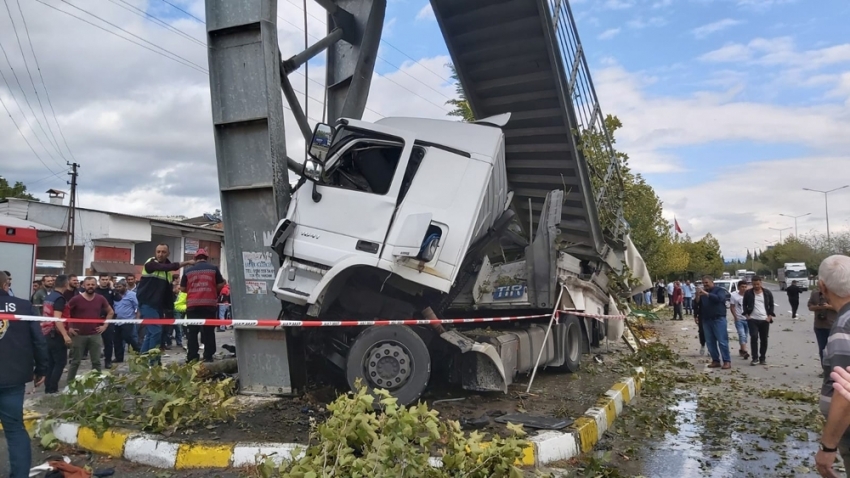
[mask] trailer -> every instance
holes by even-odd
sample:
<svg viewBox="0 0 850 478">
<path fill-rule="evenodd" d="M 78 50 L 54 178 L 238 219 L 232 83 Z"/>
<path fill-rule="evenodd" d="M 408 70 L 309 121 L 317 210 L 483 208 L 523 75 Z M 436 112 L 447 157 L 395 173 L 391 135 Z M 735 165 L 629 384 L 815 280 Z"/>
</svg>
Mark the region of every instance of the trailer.
<svg viewBox="0 0 850 478">
<path fill-rule="evenodd" d="M 234 318 L 260 317 L 276 309 L 279 319 L 320 323 L 324 326 L 270 331 L 239 327 L 236 336 L 242 393 L 295 393 L 306 376 L 306 360 L 319 361 L 344 376 L 348 383 L 386 389 L 403 404 L 415 402 L 435 376 L 469 390 L 506 392 L 516 375 L 542 367 L 569 372 L 579 370 L 581 354 L 605 337 L 618 339 L 623 331 L 624 299 L 651 287 L 651 279 L 623 220 L 619 167 L 589 75 L 568 2 L 435 0 L 431 3 L 477 121 L 472 123 L 411 117 L 388 117 L 375 122 L 362 121 L 386 6 L 385 0 L 320 0 L 330 16 L 328 36 L 298 55 L 280 62 L 276 38 L 276 1 L 244 1 L 206 0 L 214 130 L 229 264 L 236 264 L 231 290 Z M 287 76 L 325 48 L 328 54 L 327 122 L 310 127 Z M 303 164 L 285 155 L 281 98 L 285 97 L 309 148 Z M 291 188 L 287 169 L 299 178 Z M 597 160 L 592 168 L 586 154 Z"/>
<path fill-rule="evenodd" d="M 780 286 L 780 290 L 784 290 L 794 282 L 798 282 L 798 284 L 807 288 L 809 286 L 808 271 L 807 267 L 805 263 L 785 263 L 783 267 L 777 270 L 777 278 Z"/>
</svg>

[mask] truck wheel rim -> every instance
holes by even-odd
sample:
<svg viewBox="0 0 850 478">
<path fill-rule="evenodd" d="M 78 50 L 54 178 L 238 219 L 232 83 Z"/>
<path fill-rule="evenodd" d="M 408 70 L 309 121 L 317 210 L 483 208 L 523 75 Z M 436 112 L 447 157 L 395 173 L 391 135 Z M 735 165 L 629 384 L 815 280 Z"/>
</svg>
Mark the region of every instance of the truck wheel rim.
<svg viewBox="0 0 850 478">
<path fill-rule="evenodd" d="M 393 390 L 403 386 L 410 377 L 413 365 L 406 349 L 398 343 L 390 342 L 384 342 L 375 345 L 364 358 L 364 365 L 366 376 L 374 387 Z"/>
</svg>

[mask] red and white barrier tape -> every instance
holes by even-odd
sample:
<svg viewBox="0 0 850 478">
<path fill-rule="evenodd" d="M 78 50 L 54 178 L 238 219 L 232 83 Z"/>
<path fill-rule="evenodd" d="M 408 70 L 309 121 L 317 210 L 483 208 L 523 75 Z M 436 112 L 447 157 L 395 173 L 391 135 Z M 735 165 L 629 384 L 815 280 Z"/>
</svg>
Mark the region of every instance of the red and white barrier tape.
<svg viewBox="0 0 850 478">
<path fill-rule="evenodd" d="M 292 327 L 330 327 L 339 326 L 343 327 L 366 326 L 409 325 L 466 324 L 477 323 L 506 322 L 550 317 L 550 314 L 485 318 L 429 319 L 346 321 L 318 321 L 314 320 L 306 321 L 268 319 L 254 320 L 198 319 L 114 319 L 110 320 L 98 319 L 70 318 L 58 318 L 28 315 L 6 314 L 0 314 L 0 320 L 43 322 L 84 323 L 100 325 L 104 323 L 110 324 L 171 325 L 224 326 Z M 559 311 L 562 313 L 599 319 L 622 319 L 626 316 L 608 316 L 568 311 Z"/>
</svg>

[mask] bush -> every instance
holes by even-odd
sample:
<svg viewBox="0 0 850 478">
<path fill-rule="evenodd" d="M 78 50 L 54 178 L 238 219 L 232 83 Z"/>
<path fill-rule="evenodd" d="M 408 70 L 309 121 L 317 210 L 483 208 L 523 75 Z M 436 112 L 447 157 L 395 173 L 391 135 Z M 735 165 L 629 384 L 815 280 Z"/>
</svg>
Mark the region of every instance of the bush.
<svg viewBox="0 0 850 478">
<path fill-rule="evenodd" d="M 60 406 L 58 411 L 51 412 L 49 418 L 67 420 L 92 428 L 99 433 L 116 426 L 136 428 L 146 431 L 169 435 L 181 428 L 206 425 L 211 423 L 235 418 L 235 381 L 230 378 L 222 380 L 204 380 L 198 376 L 203 367 L 199 363 L 187 364 L 174 363 L 161 366 L 149 366 L 150 361 L 158 358 L 159 351 L 155 350 L 142 355 L 131 355 L 130 364 L 131 374 L 122 374 L 90 372 L 69 383 L 68 388 L 60 397 Z"/>
<path fill-rule="evenodd" d="M 332 417 L 312 428 L 311 444 L 302 458 L 293 457 L 277 467 L 270 457 L 258 468 L 262 477 L 284 476 L 298 478 L 314 478 L 320 476 L 361 477 L 395 477 L 402 476 L 438 478 L 457 477 L 481 478 L 498 477 L 520 478 L 524 475 L 514 464 L 523 454 L 523 448 L 529 444 L 522 438 L 525 434 L 521 426 L 508 424 L 511 436 L 507 438 L 493 437 L 487 445 L 483 443 L 484 434 L 476 432 L 465 434 L 457 421 L 441 421 L 436 411 L 421 403 L 410 407 L 399 406 L 386 390 L 376 390 L 371 393 L 364 387 L 358 385 L 358 391 L 340 397 L 327 407 Z M 442 468 L 433 467 L 429 462 L 430 456 L 441 457 Z"/>
</svg>

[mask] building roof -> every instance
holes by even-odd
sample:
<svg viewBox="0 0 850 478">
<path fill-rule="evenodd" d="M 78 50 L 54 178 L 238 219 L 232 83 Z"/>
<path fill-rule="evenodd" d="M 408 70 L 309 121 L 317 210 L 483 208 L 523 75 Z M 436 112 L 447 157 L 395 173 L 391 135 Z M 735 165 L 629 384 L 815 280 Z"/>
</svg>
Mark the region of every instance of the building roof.
<svg viewBox="0 0 850 478">
<path fill-rule="evenodd" d="M 117 212 L 77 207 L 77 211 L 84 211 L 124 217 L 134 219 L 148 221 L 152 225 L 160 224 L 177 225 L 201 231 L 208 231 L 214 234 L 223 236 L 223 230 L 195 225 L 178 221 L 160 219 Z M 0 199 L 0 203 L 15 201 L 54 207 L 68 208 L 69 206 L 62 204 L 53 204 L 39 201 L 16 198 L 7 198 L 5 199 Z M 7 217 L 11 217 L 0 214 L 0 218 Z"/>
<path fill-rule="evenodd" d="M 57 232 L 64 233 L 66 231 L 27 220 L 22 219 L 12 216 L 0 215 L 0 226 L 35 229 L 42 232 Z"/>
</svg>

